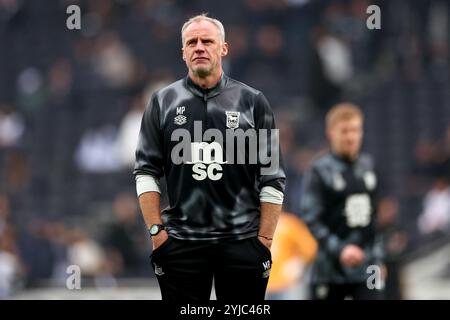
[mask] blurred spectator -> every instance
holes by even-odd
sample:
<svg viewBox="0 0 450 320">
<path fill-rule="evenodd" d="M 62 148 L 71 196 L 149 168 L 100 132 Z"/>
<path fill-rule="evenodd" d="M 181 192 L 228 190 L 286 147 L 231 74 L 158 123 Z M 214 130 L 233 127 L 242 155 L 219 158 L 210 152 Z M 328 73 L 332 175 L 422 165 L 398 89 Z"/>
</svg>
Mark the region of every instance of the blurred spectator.
<svg viewBox="0 0 450 320">
<path fill-rule="evenodd" d="M 21 10 L 23 6 L 23 2 L 19 0 L 1 0 L 0 3 L 0 21 L 7 21 L 11 19 Z"/>
<path fill-rule="evenodd" d="M 309 71 L 310 79 L 309 93 L 317 107 L 327 110 L 334 103 L 341 99 L 341 94 L 345 84 L 350 80 L 353 74 L 352 55 L 348 44 L 341 39 L 330 33 L 322 27 L 317 27 L 313 34 L 313 42 L 314 48 Z"/>
<path fill-rule="evenodd" d="M 45 229 L 46 222 L 40 219 L 35 218 L 27 222 L 25 230 L 22 235 L 21 233 L 20 246 L 21 256 L 26 266 L 26 286 L 31 287 L 39 285 L 42 279 L 51 279 L 54 273 L 55 264 L 55 260 L 50 240 L 49 241 L 48 234 Z"/>
<path fill-rule="evenodd" d="M 29 182 L 30 174 L 30 170 L 27 158 L 21 151 L 12 150 L 5 155 L 4 167 L 1 173 L 3 178 L 0 182 L 0 186 L 11 194 L 18 194 L 25 189 Z"/>
<path fill-rule="evenodd" d="M 75 155 L 76 162 L 82 171 L 93 173 L 104 173 L 117 171 L 121 168 L 118 152 L 116 145 L 117 129 L 112 125 L 105 125 L 97 129 L 90 129 L 84 133 Z"/>
<path fill-rule="evenodd" d="M 385 282 L 384 295 L 384 299 L 391 300 L 398 300 L 403 299 L 403 292 L 401 270 L 401 261 L 408 244 L 408 235 L 399 226 L 399 204 L 396 198 L 388 196 L 381 199 L 378 206 L 377 219 L 378 217 L 378 226 L 384 240 L 385 254 L 385 265 L 387 273 L 387 278 Z"/>
<path fill-rule="evenodd" d="M 437 143 L 428 139 L 419 139 L 416 144 L 414 150 L 414 157 L 411 172 L 407 186 L 408 191 L 413 194 L 422 195 L 430 188 L 433 181 L 437 174 L 438 166 L 437 167 L 438 159 Z"/>
<path fill-rule="evenodd" d="M 28 267 L 28 284 L 33 286 L 46 279 L 51 280 L 57 285 L 65 287 L 67 278 L 67 267 L 74 264 L 80 268 L 82 278 L 90 284 L 98 279 L 110 277 L 106 256 L 100 244 L 84 230 L 78 227 L 70 227 L 64 223 L 55 221 L 39 220 L 34 220 L 29 226 L 29 234 L 31 236 L 22 246 L 22 250 L 26 254 L 24 257 Z"/>
<path fill-rule="evenodd" d="M 135 75 L 136 67 L 133 56 L 125 44 L 121 40 L 118 34 L 114 32 L 107 32 L 109 33 L 102 34 L 97 42 L 97 46 L 95 50 L 95 53 L 91 62 L 93 67 L 108 85 L 114 88 L 126 87 L 127 85 L 131 85 Z"/>
<path fill-rule="evenodd" d="M 17 97 L 18 105 L 27 113 L 34 113 L 38 111 L 47 101 L 48 93 L 45 87 L 42 72 L 38 68 L 34 67 L 28 66 L 19 75 L 17 79 Z"/>
<path fill-rule="evenodd" d="M 302 142 L 307 139 L 304 132 L 297 129 L 299 127 L 304 127 L 304 116 L 297 114 L 296 110 L 279 110 L 276 116 L 276 120 L 279 127 L 280 146 L 283 153 L 283 158 L 286 174 L 288 178 L 286 182 L 285 195 L 283 206 L 284 210 L 298 215 L 300 211 L 303 173 L 305 172 L 316 153 L 315 151 L 303 145 Z"/>
<path fill-rule="evenodd" d="M 69 94 L 72 88 L 72 72 L 72 66 L 69 60 L 65 58 L 61 58 L 54 62 L 51 66 L 48 74 L 49 82 L 49 89 L 51 97 L 54 101 L 58 102 L 62 102 L 65 97 Z"/>
<path fill-rule="evenodd" d="M 352 59 L 351 52 L 346 43 L 339 38 L 330 34 L 320 35 L 317 44 L 317 49 L 323 68 L 325 77 L 332 83 L 337 86 L 339 86 L 350 80 L 353 74 Z"/>
<path fill-rule="evenodd" d="M 143 101 L 142 94 L 133 98 L 132 103 L 130 109 L 122 120 L 119 128 L 119 132 L 117 138 L 117 144 L 121 165 L 126 168 L 131 168 L 134 166 L 135 158 L 135 152 L 137 144 L 139 132 L 143 114 L 145 109 L 146 102 Z"/>
<path fill-rule="evenodd" d="M 51 278 L 59 284 L 64 285 L 66 281 L 67 275 L 66 271 L 68 264 L 67 249 L 68 251 L 69 230 L 64 223 L 55 221 L 46 221 L 41 223 L 40 228 L 41 235 L 44 240 L 48 241 L 51 257 Z"/>
<path fill-rule="evenodd" d="M 285 209 L 290 211 L 298 215 L 300 212 L 302 197 L 302 188 L 303 176 L 305 172 L 309 166 L 311 162 L 317 153 L 315 150 L 307 148 L 298 148 L 292 152 L 290 159 L 288 158 L 291 162 L 286 164 L 286 169 L 289 174 L 290 179 L 286 182 L 285 200 L 283 205 Z"/>
<path fill-rule="evenodd" d="M 147 247 L 148 239 L 146 238 L 147 234 L 138 208 L 137 200 L 134 194 L 123 193 L 117 195 L 113 204 L 114 218 L 109 225 L 105 227 L 105 235 L 102 242 L 108 258 L 113 265 L 113 274 L 116 276 L 130 276 L 140 274 L 140 269 L 145 258 L 145 255 L 142 249 Z"/>
<path fill-rule="evenodd" d="M 165 86 L 171 82 L 167 80 L 167 76 L 163 74 L 160 79 L 148 87 L 148 89 L 143 93 L 134 97 L 132 101 L 130 109 L 122 120 L 119 129 L 117 137 L 117 151 L 122 166 L 127 169 L 134 167 L 135 159 L 135 152 L 137 144 L 139 131 L 140 129 L 142 118 L 145 108 L 153 93 L 157 90 Z"/>
<path fill-rule="evenodd" d="M 266 298 L 270 300 L 298 300 L 307 298 L 307 286 L 303 281 L 307 268 L 314 259 L 317 251 L 317 243 L 305 224 L 299 218 L 292 214 L 284 211 L 280 215 L 271 249 L 273 263 L 268 285 Z"/>
<path fill-rule="evenodd" d="M 245 70 L 244 81 L 257 88 L 264 88 L 269 100 L 280 100 L 288 93 L 289 85 L 281 80 L 286 76 L 289 71 L 287 56 L 283 54 L 285 47 L 285 37 L 279 26 L 273 25 L 262 25 L 256 32 L 255 38 L 256 42 L 256 49 L 252 53 L 252 58 L 249 60 Z M 275 104 L 274 109 L 278 106 Z"/>
<path fill-rule="evenodd" d="M 418 221 L 418 225 L 419 231 L 423 234 L 442 233 L 446 234 L 450 229 L 450 177 L 449 173 L 450 155 L 449 151 L 450 139 L 450 125 L 444 133 L 444 138 L 442 144 L 428 142 L 430 143 L 423 145 L 419 145 L 421 148 L 416 149 L 420 166 L 418 166 L 419 172 L 429 180 L 431 180 L 431 188 L 427 191 L 423 201 L 423 209 Z"/>
<path fill-rule="evenodd" d="M 244 26 L 236 25 L 231 25 L 227 30 L 226 38 L 230 48 L 229 53 L 227 57 L 225 57 L 224 64 L 225 72 L 229 75 L 235 78 L 241 78 L 243 75 L 243 71 L 247 65 L 251 61 L 248 54 L 249 46 L 249 39 L 248 30 Z"/>
<path fill-rule="evenodd" d="M 449 5 L 447 1 L 436 1 L 430 4 L 431 6 L 429 13 L 428 36 L 431 54 L 430 61 L 430 70 L 434 79 L 443 82 L 448 78 L 449 56 L 449 29 L 450 25 L 449 18 Z"/>
<path fill-rule="evenodd" d="M 342 92 L 352 79 L 354 75 L 354 55 L 352 49 L 352 41 L 358 40 L 358 36 L 362 34 L 361 29 L 362 22 L 357 23 L 353 23 L 354 18 L 351 14 L 351 10 L 352 6 L 347 7 L 347 2 L 342 2 L 332 1 L 325 7 L 321 16 L 321 23 L 311 31 L 313 48 L 309 73 L 310 83 L 309 92 L 316 106 L 326 110 L 341 99 Z M 353 9 L 357 15 L 359 10 L 358 10 Z M 357 7 L 353 4 L 353 8 Z"/>
<path fill-rule="evenodd" d="M 0 104 L 0 148 L 5 147 L 9 147 L 17 145 L 18 142 L 25 130 L 25 123 L 23 119 L 13 108 L 14 107 L 4 104 Z"/>
<path fill-rule="evenodd" d="M 445 131 L 444 136 L 444 142 L 443 149 L 445 153 L 445 157 L 448 158 L 450 158 L 450 121 Z"/>
<path fill-rule="evenodd" d="M 448 234 L 450 222 L 450 188 L 447 180 L 443 177 L 438 177 L 435 181 L 431 190 L 426 195 L 423 204 L 423 210 L 418 221 L 418 228 L 422 234 L 430 234 L 437 231 Z"/>
<path fill-rule="evenodd" d="M 3 232 L 6 228 L 7 223 L 9 222 L 10 216 L 10 204 L 8 196 L 5 194 L 0 193 L 0 235 L 4 233 Z"/>
<path fill-rule="evenodd" d="M 10 224 L 3 225 L 3 229 L 0 233 L 0 299 L 9 297 L 13 292 L 15 283 L 20 273 L 21 266 L 17 254 L 16 246 L 15 241 L 15 237 L 12 228 Z"/>
<path fill-rule="evenodd" d="M 79 266 L 83 277 L 90 277 L 94 278 L 101 275 L 104 269 L 105 258 L 105 254 L 100 245 L 85 232 L 79 228 L 72 228 L 68 230 L 68 248 L 67 252 L 68 262 L 67 260 L 68 265 L 75 265 Z"/>
<path fill-rule="evenodd" d="M 442 147 L 441 158 L 439 162 L 439 175 L 447 179 L 447 181 L 450 181 L 450 124 L 449 124 L 446 129 L 444 135 L 444 137 Z"/>
<path fill-rule="evenodd" d="M 17 281 L 22 274 L 23 276 L 23 269 L 18 254 L 15 232 L 10 220 L 10 211 L 9 200 L 7 196 L 3 194 L 0 194 L 0 299 L 7 298 L 13 294 L 14 290 L 17 285 Z"/>
<path fill-rule="evenodd" d="M 296 211 L 295 203 L 297 198 L 300 193 L 296 186 L 297 184 L 297 179 L 300 174 L 295 166 L 294 152 L 295 144 L 295 132 L 294 127 L 293 114 L 289 112 L 280 112 L 277 116 L 276 120 L 279 127 L 279 133 L 280 147 L 282 151 L 282 154 L 285 167 L 286 176 L 291 177 L 286 181 L 285 194 L 285 198 L 283 204 L 283 209 L 295 213 Z"/>
</svg>

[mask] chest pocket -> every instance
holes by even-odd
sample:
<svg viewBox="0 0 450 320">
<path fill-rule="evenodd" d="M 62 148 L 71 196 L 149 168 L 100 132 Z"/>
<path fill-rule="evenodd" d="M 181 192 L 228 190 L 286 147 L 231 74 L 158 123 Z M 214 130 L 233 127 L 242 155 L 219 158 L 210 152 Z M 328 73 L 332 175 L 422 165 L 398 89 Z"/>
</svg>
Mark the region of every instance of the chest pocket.
<svg viewBox="0 0 450 320">
<path fill-rule="evenodd" d="M 366 194 L 354 194 L 347 197 L 344 210 L 344 215 L 346 216 L 347 222 L 348 227 L 352 228 L 359 227 L 365 227 L 369 225 L 371 218 L 372 211 L 370 197 Z"/>
</svg>

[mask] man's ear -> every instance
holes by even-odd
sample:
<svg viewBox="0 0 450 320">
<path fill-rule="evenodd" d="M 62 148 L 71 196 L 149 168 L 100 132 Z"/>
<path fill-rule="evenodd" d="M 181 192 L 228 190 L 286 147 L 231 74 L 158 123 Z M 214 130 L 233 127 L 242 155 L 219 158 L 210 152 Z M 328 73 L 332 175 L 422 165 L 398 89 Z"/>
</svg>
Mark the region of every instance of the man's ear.
<svg viewBox="0 0 450 320">
<path fill-rule="evenodd" d="M 326 139 L 327 137 L 328 141 L 331 141 L 332 139 L 332 129 L 330 128 L 326 128 L 325 131 Z"/>
<path fill-rule="evenodd" d="M 182 54 L 182 58 L 185 62 L 186 60 L 185 53 L 184 48 L 185 47 L 181 48 Z"/>
<path fill-rule="evenodd" d="M 228 53 L 229 46 L 227 42 L 224 42 L 222 46 L 221 55 L 223 57 L 227 55 Z"/>
</svg>

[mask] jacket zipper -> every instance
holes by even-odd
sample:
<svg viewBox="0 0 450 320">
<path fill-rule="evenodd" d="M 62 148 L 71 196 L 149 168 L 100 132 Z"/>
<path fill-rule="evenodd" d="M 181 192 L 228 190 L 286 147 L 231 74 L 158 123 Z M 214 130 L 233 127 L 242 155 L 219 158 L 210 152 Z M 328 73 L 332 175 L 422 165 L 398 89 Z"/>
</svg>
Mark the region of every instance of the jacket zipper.
<svg viewBox="0 0 450 320">
<path fill-rule="evenodd" d="M 205 121 L 205 126 L 204 131 L 205 131 L 209 128 L 208 125 L 208 117 L 207 100 L 207 94 L 205 94 L 204 93 L 203 98 L 205 105 L 205 116 L 206 114 Z"/>
</svg>

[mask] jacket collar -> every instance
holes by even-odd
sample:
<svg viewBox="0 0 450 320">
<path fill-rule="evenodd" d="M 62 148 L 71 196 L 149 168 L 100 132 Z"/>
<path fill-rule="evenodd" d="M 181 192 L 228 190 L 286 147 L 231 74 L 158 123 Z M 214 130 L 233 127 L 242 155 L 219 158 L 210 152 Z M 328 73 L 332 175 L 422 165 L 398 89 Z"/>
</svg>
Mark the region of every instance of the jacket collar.
<svg viewBox="0 0 450 320">
<path fill-rule="evenodd" d="M 205 100 L 209 99 L 215 96 L 219 95 L 226 85 L 228 80 L 228 78 L 223 72 L 222 75 L 218 83 L 212 88 L 206 89 L 202 88 L 193 82 L 191 78 L 188 76 L 185 77 L 184 83 L 187 89 L 193 93 L 193 94 L 202 98 Z"/>
<path fill-rule="evenodd" d="M 348 157 L 341 155 L 340 155 L 336 153 L 332 150 L 330 150 L 331 155 L 336 159 L 349 165 L 351 165 L 357 162 L 359 158 L 360 154 L 359 152 L 358 155 L 355 159 L 351 159 Z"/>
</svg>

